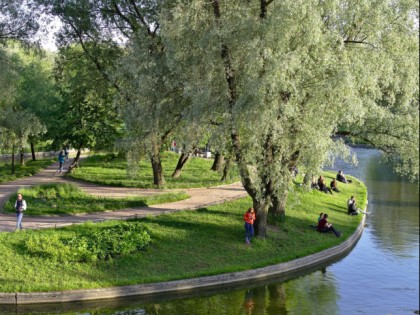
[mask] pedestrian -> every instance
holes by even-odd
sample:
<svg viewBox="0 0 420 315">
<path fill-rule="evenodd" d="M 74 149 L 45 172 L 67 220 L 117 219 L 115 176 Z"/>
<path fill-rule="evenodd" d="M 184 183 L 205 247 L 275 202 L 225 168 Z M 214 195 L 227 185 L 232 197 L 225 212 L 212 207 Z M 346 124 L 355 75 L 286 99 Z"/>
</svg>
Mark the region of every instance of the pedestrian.
<svg viewBox="0 0 420 315">
<path fill-rule="evenodd" d="M 58 156 L 59 168 L 59 173 L 61 174 L 63 170 L 63 165 L 65 158 L 65 156 L 63 150 L 61 150 Z"/>
<path fill-rule="evenodd" d="M 15 207 L 17 218 L 16 230 L 22 230 L 22 226 L 23 212 L 24 211 L 27 209 L 27 205 L 25 200 L 23 199 L 23 195 L 20 193 L 18 193 L 16 202 L 14 207 Z"/>
<path fill-rule="evenodd" d="M 68 162 L 69 158 L 69 151 L 68 147 L 65 147 L 64 152 L 65 157 L 65 161 Z"/>
<path fill-rule="evenodd" d="M 251 206 L 245 214 L 244 213 L 245 227 L 245 242 L 248 246 L 250 244 L 252 237 L 254 234 L 254 230 L 253 225 L 256 217 L 255 214 L 254 210 Z"/>
</svg>

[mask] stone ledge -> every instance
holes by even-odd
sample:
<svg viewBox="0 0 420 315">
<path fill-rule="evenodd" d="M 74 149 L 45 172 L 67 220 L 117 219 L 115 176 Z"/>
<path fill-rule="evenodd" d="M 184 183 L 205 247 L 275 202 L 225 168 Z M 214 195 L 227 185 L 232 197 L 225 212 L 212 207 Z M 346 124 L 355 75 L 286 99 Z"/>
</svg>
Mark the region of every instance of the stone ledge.
<svg viewBox="0 0 420 315">
<path fill-rule="evenodd" d="M 318 253 L 314 254 L 287 262 L 251 270 L 197 278 L 173 281 L 97 289 L 77 290 L 46 292 L 20 293 L 0 293 L 0 305 L 12 305 L 47 303 L 56 303 L 82 301 L 87 301 L 134 296 L 143 296 L 179 292 L 186 292 L 194 290 L 215 288 L 244 283 L 253 280 L 263 280 L 268 278 L 281 276 L 286 277 L 303 271 L 312 269 L 317 266 L 321 266 L 328 262 L 338 259 L 348 253 L 356 244 L 362 235 L 365 223 L 366 216 L 364 214 L 363 218 L 355 232 L 345 241 L 341 244 Z"/>
</svg>

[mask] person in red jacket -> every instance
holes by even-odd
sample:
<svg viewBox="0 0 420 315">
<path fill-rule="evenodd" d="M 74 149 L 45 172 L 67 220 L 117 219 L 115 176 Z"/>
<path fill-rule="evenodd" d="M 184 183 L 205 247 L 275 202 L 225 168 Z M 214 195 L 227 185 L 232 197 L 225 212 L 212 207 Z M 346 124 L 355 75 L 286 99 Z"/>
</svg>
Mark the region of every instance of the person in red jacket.
<svg viewBox="0 0 420 315">
<path fill-rule="evenodd" d="M 331 231 L 333 232 L 336 237 L 340 237 L 341 236 L 341 232 L 337 231 L 333 226 L 332 224 L 327 221 L 328 215 L 328 214 L 324 213 L 322 219 L 318 221 L 318 226 L 317 228 L 319 232 L 323 233 L 327 233 Z"/>
<path fill-rule="evenodd" d="M 254 230 L 253 225 L 256 217 L 255 214 L 254 210 L 251 206 L 245 214 L 244 213 L 245 227 L 245 240 L 246 244 L 250 244 L 251 239 L 254 234 Z"/>
</svg>

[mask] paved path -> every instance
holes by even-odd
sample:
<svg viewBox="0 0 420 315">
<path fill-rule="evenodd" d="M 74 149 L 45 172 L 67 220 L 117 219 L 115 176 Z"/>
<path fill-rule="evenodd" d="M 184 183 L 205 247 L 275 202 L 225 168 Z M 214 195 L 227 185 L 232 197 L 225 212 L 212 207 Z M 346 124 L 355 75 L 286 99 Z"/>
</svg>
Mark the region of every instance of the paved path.
<svg viewBox="0 0 420 315">
<path fill-rule="evenodd" d="M 182 210 L 190 210 L 224 202 L 246 196 L 247 194 L 240 183 L 209 188 L 184 189 L 191 198 L 182 201 L 145 207 L 132 208 L 113 211 L 99 212 L 89 214 L 60 216 L 31 216 L 25 215 L 23 221 L 24 228 L 43 228 L 64 226 L 87 221 L 100 221 L 112 219 L 125 219 L 137 217 L 144 217 L 148 215 L 157 215 Z M 33 176 L 2 184 L 0 184 L 0 209 L 2 210 L 5 202 L 21 187 L 25 187 L 42 184 L 72 182 L 79 186 L 85 192 L 96 196 L 109 197 L 146 196 L 167 192 L 170 190 L 146 189 L 117 187 L 101 186 L 89 183 L 68 179 L 56 173 L 58 167 L 58 163 L 54 163 L 39 173 Z M 0 231 L 15 231 L 16 217 L 14 214 L 6 214 L 0 211 Z M 28 205 L 28 211 L 30 211 L 30 205 Z"/>
</svg>

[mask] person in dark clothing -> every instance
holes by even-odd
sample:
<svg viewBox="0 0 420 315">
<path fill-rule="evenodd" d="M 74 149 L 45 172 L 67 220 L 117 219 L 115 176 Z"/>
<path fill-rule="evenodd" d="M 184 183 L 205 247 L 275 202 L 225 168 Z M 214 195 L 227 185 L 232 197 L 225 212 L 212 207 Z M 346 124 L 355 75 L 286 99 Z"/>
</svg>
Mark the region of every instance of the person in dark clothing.
<svg viewBox="0 0 420 315">
<path fill-rule="evenodd" d="M 333 194 L 331 189 L 325 184 L 325 181 L 323 177 L 324 176 L 320 176 L 318 180 L 318 186 L 320 190 L 326 193 L 328 193 L 329 191 L 329 193 Z"/>
<path fill-rule="evenodd" d="M 336 179 L 341 182 L 344 183 L 349 183 L 353 182 L 351 180 L 347 180 L 347 179 L 344 174 L 343 171 L 339 170 L 336 176 Z"/>
<path fill-rule="evenodd" d="M 351 215 L 358 215 L 358 210 L 356 204 L 355 197 L 353 196 L 351 196 L 347 203 L 348 214 Z"/>
<path fill-rule="evenodd" d="M 341 233 L 334 228 L 332 224 L 328 223 L 327 218 L 328 218 L 328 214 L 324 213 L 323 218 L 318 222 L 318 226 L 317 229 L 320 233 L 324 233 L 333 232 L 336 237 L 340 237 L 341 235 Z"/>
<path fill-rule="evenodd" d="M 337 183 L 336 179 L 333 179 L 330 184 L 330 188 L 334 191 L 336 192 L 340 192 L 337 187 Z"/>
</svg>

